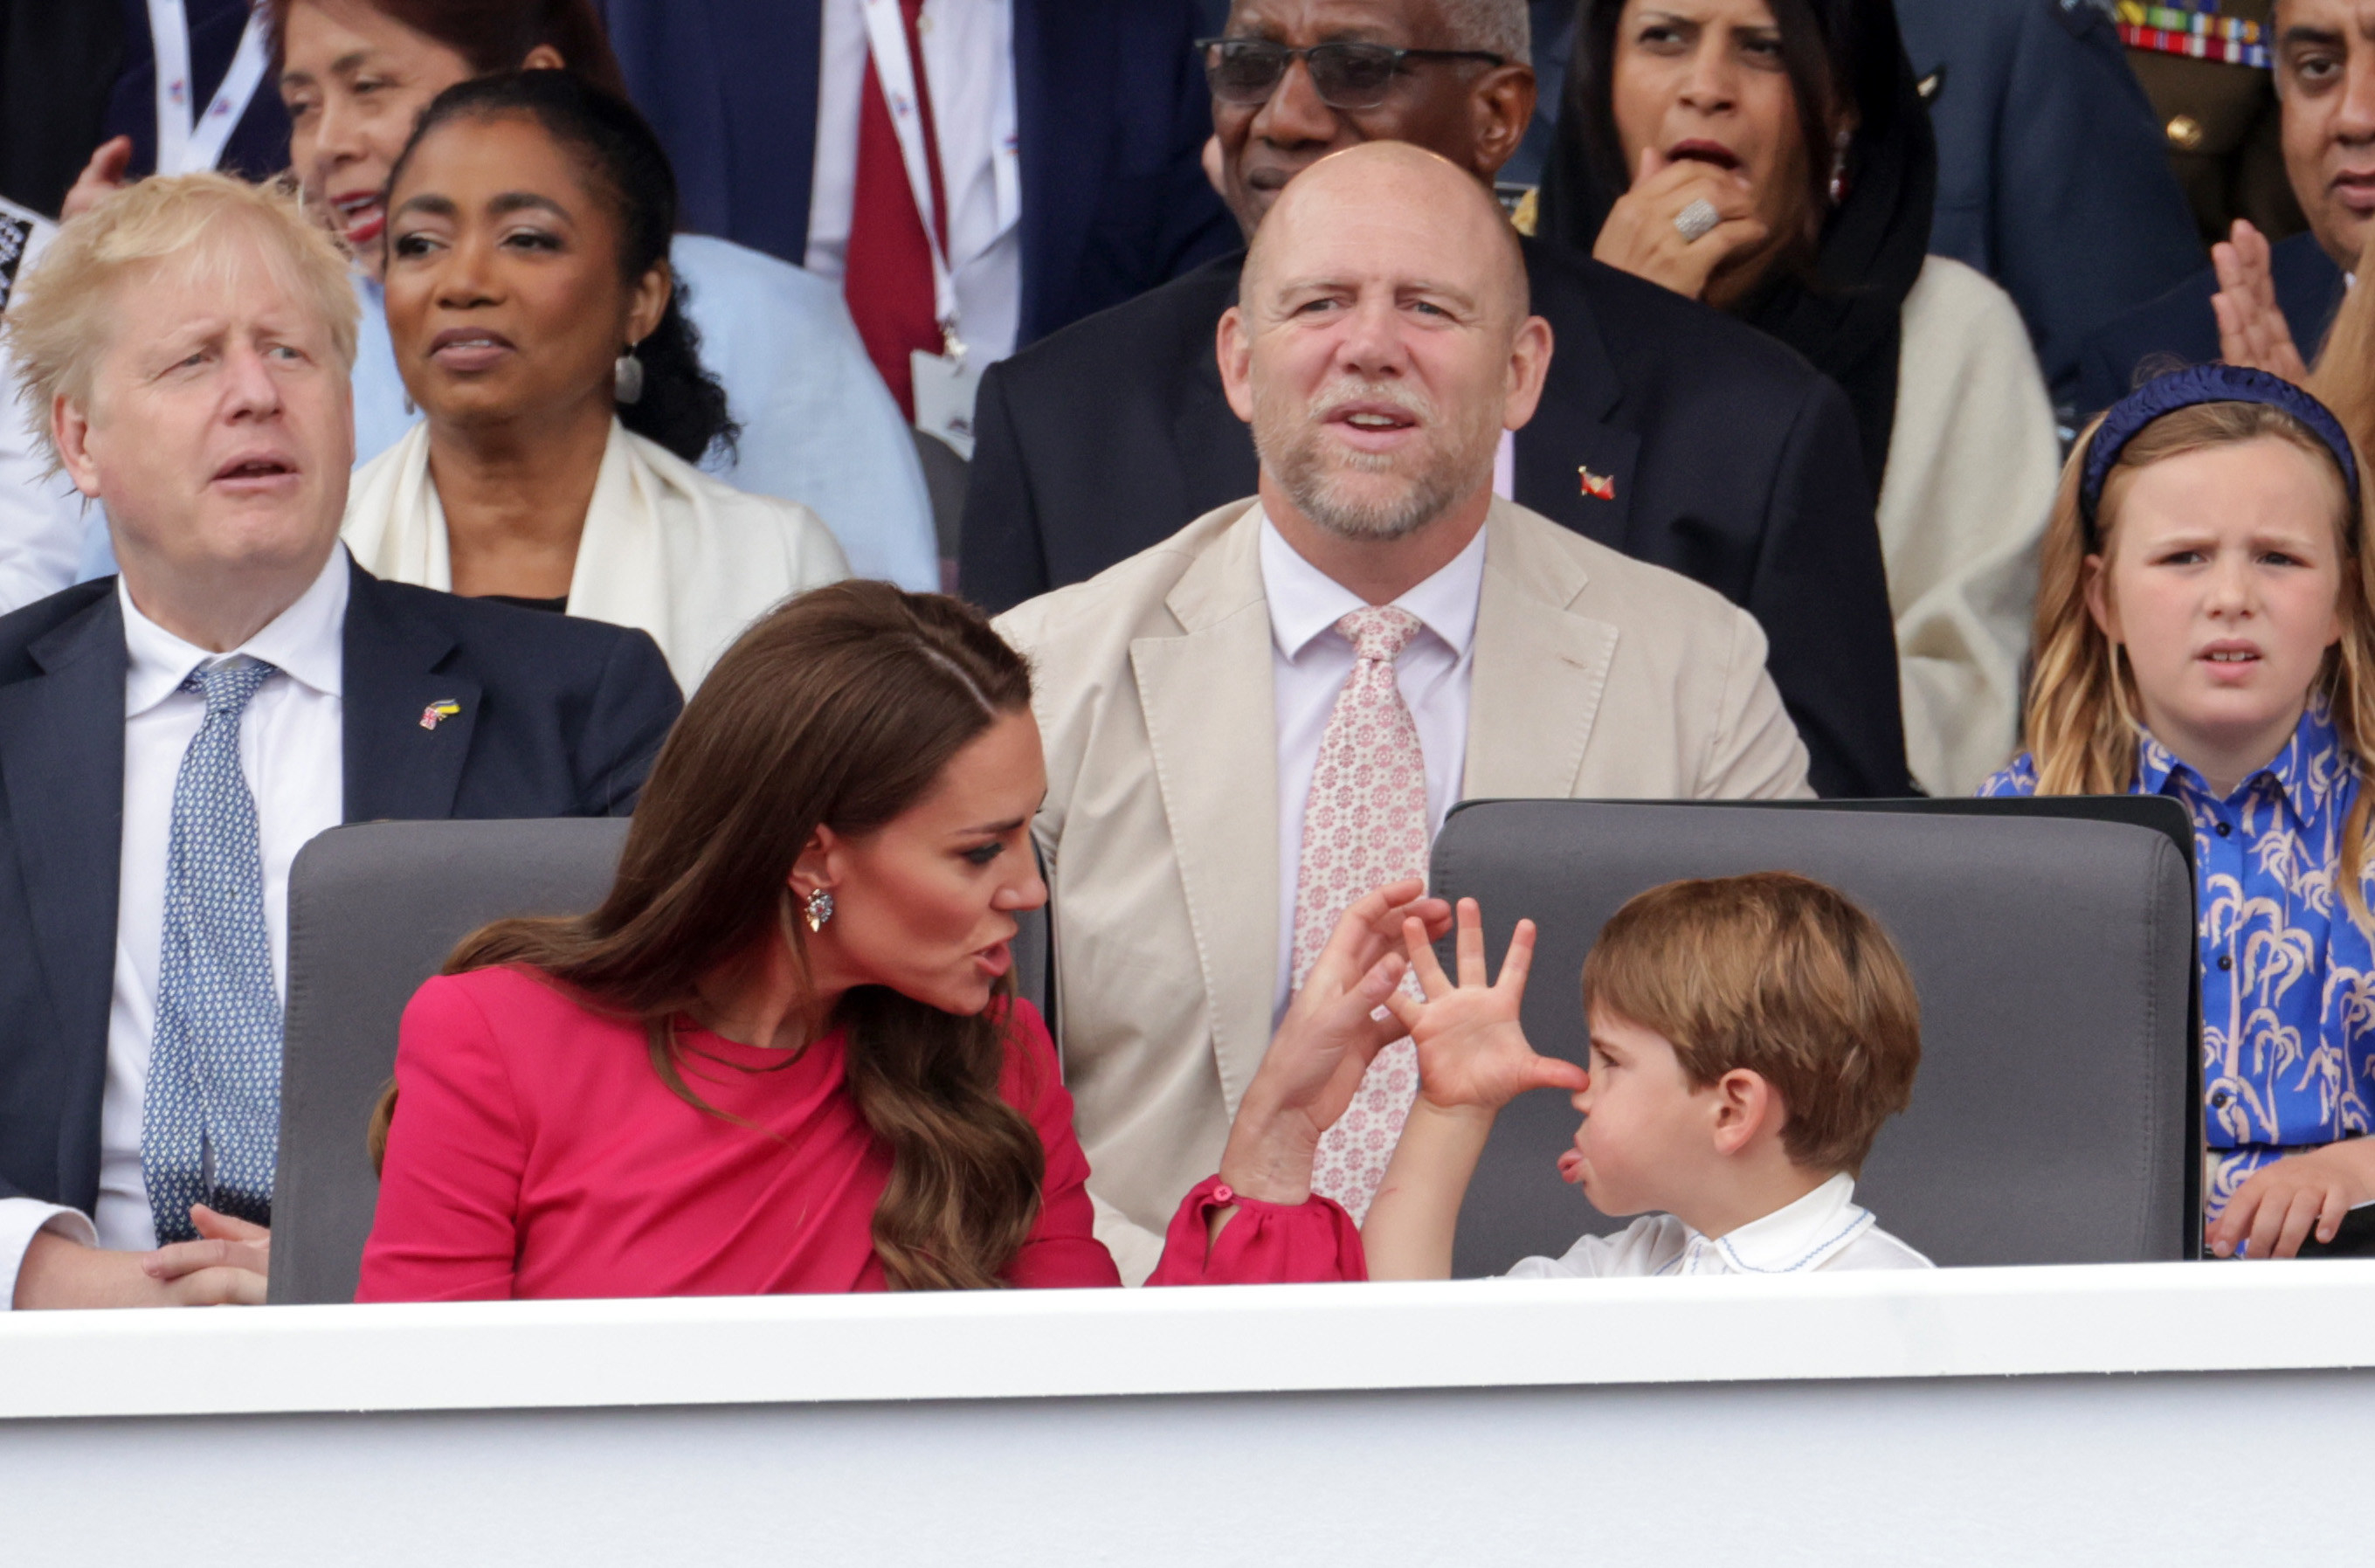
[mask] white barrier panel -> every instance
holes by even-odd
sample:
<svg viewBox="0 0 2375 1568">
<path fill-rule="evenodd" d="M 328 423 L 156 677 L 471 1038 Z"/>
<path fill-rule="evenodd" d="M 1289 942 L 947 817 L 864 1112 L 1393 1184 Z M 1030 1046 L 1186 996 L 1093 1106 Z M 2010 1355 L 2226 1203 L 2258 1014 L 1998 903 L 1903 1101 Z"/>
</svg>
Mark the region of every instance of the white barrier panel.
<svg viewBox="0 0 2375 1568">
<path fill-rule="evenodd" d="M 1521 1282 L 36 1315 L 0 1318 L 0 1562 L 33 1563 L 801 1562 L 1458 1562 L 1512 1560 L 1897 1563 L 2096 1560 L 2232 1565 L 2296 1551 L 2366 1555 L 2374 1532 L 2356 1479 L 2374 1446 L 2375 1301 L 2375 1264 L 2323 1261 L 1662 1280 Z"/>
</svg>

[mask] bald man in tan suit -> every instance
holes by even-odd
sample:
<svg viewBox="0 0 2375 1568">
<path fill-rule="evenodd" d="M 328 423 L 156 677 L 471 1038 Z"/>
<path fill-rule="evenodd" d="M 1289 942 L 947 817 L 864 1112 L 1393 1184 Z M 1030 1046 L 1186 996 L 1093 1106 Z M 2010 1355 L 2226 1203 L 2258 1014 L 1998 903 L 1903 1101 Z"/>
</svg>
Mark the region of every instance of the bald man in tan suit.
<svg viewBox="0 0 2375 1568">
<path fill-rule="evenodd" d="M 1151 1271 L 1178 1194 L 1215 1167 L 1235 1110 L 1268 1047 L 1295 971 L 1294 928 L 1332 925 L 1303 831 L 1317 776 L 1340 789 L 1381 732 L 1381 769 L 1426 777 L 1423 824 L 1412 788 L 1410 841 L 1417 852 L 1458 799 L 1505 796 L 1740 798 L 1805 796 L 1807 755 L 1765 669 L 1765 638 L 1750 616 L 1681 575 L 1622 557 L 1493 493 L 1501 439 L 1531 418 L 1552 348 L 1548 325 L 1527 312 L 1523 260 L 1497 209 L 1474 181 L 1439 159 L 1400 143 L 1371 143 L 1325 159 L 1291 183 L 1261 227 L 1217 343 L 1224 385 L 1261 453 L 1259 490 L 1093 579 L 1017 607 L 998 627 L 1034 660 L 1050 789 L 1035 828 L 1053 893 L 1059 1042 L 1105 1240 L 1133 1284 Z M 1396 607 L 1407 641 L 1390 658 L 1391 724 L 1353 713 L 1359 654 L 1346 635 L 1368 607 Z M 1382 1055 L 1363 1092 L 1382 1095 L 1365 1137 L 1387 1154 L 1415 1083 L 1405 1065 L 1388 1086 Z M 1369 1187 L 1382 1156 L 1339 1151 L 1337 1169 L 1370 1162 Z M 1359 1216 L 1368 1190 L 1330 1192 Z"/>
</svg>

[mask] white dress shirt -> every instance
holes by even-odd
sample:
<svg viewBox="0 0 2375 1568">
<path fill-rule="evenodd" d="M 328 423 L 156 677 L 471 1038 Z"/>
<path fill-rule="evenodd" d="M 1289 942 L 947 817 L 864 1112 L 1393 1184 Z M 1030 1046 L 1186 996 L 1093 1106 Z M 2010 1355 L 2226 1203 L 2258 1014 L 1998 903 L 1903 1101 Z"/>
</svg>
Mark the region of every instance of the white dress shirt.
<svg viewBox="0 0 2375 1568">
<path fill-rule="evenodd" d="M 1260 527 L 1259 558 L 1271 631 L 1277 753 L 1280 901 L 1276 1016 L 1282 1016 L 1291 992 L 1295 908 L 1304 819 L 1321 739 L 1356 660 L 1353 644 L 1333 628 L 1341 618 L 1367 603 L 1304 560 L 1265 517 Z M 1425 761 L 1430 841 L 1459 796 L 1464 774 L 1475 631 L 1485 557 L 1485 532 L 1483 528 L 1452 561 L 1392 602 L 1423 623 L 1396 663 L 1397 684 L 1413 718 Z"/>
<path fill-rule="evenodd" d="M 179 688 L 198 667 L 251 658 L 271 664 L 284 673 L 266 680 L 242 715 L 241 765 L 255 801 L 268 938 L 276 988 L 285 1005 L 287 983 L 287 894 L 289 866 L 305 842 L 343 819 L 342 636 L 350 580 L 348 552 L 337 548 L 313 583 L 289 607 L 231 654 L 213 655 L 157 625 L 138 610 L 120 577 L 117 585 L 126 640 L 124 809 L 116 947 L 100 1125 L 100 1187 L 95 1216 L 28 1198 L 0 1199 L 0 1310 L 13 1303 L 17 1275 L 31 1236 L 43 1228 L 108 1249 L 147 1250 L 158 1244 L 139 1157 L 161 951 L 165 887 L 173 796 L 182 761 L 204 718 L 205 698 Z"/>
<path fill-rule="evenodd" d="M 1534 1279 L 1786 1273 L 1822 1270 L 1928 1268 L 1931 1260 L 1879 1227 L 1871 1212 L 1852 1203 L 1853 1177 L 1839 1172 L 1793 1203 L 1717 1238 L 1707 1237 L 1671 1214 L 1645 1215 L 1613 1236 L 1584 1236 L 1562 1258 L 1527 1257 L 1509 1270 L 1507 1278 Z"/>
<path fill-rule="evenodd" d="M 947 205 L 948 265 L 959 311 L 959 332 L 973 364 L 987 365 L 1013 353 L 1021 311 L 1020 175 L 1015 133 L 1011 0 L 927 0 L 917 26 L 925 88 L 929 98 Z M 861 94 L 870 58 L 861 0 L 824 0 L 811 206 L 804 262 L 809 270 L 836 280 L 843 278 L 854 205 Z"/>
</svg>

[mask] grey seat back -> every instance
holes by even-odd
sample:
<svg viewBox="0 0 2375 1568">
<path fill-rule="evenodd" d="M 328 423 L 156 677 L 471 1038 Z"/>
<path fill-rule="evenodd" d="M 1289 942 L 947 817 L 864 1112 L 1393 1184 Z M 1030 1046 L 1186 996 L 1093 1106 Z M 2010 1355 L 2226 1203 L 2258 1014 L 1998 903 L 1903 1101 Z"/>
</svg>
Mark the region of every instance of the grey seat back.
<svg viewBox="0 0 2375 1568">
<path fill-rule="evenodd" d="M 371 1110 L 393 1071 L 400 1017 L 413 994 L 466 936 L 492 920 L 513 915 L 577 914 L 596 908 L 609 890 L 629 824 L 624 819 L 369 823 L 332 829 L 306 844 L 291 867 L 289 900 L 289 982 L 270 1298 L 275 1303 L 351 1302 L 378 1195 L 364 1137 Z"/>
<path fill-rule="evenodd" d="M 393 1071 L 401 1013 L 463 937 L 491 920 L 514 915 L 576 914 L 598 906 L 610 885 L 629 824 L 625 819 L 574 819 L 540 820 L 384 822 L 336 828 L 307 843 L 290 869 L 289 918 L 289 982 L 270 1298 L 276 1303 L 350 1302 L 378 1195 L 364 1140 L 370 1112 Z M 1048 939 L 1044 910 L 1023 917 L 1014 946 L 1019 989 L 1034 1003 L 1045 996 Z"/>
<path fill-rule="evenodd" d="M 1495 964 L 1518 917 L 1541 927 L 1524 1020 L 1536 1050 L 1584 1061 L 1587 1037 L 1578 981 L 1582 961 L 1605 921 L 1632 895 L 1672 879 L 1782 868 L 1841 888 L 1886 927 L 1914 975 L 1922 1006 L 1923 1057 L 1910 1110 L 1884 1127 L 1857 1188 L 1882 1225 L 1944 1266 L 2139 1261 L 2189 1256 L 2200 1162 L 2192 1074 L 2193 902 L 2188 857 L 2166 831 L 2125 822 L 2054 816 L 1555 801 L 1494 801 L 1462 806 L 1447 821 L 1434 848 L 1434 889 L 1447 898 L 1477 897 Z M 1560 1180 L 1554 1163 L 1578 1125 L 1566 1096 L 1539 1091 L 1512 1103 L 1499 1119 L 1462 1210 L 1454 1274 L 1497 1274 L 1528 1254 L 1559 1255 L 1581 1234 L 1619 1229 Z"/>
</svg>

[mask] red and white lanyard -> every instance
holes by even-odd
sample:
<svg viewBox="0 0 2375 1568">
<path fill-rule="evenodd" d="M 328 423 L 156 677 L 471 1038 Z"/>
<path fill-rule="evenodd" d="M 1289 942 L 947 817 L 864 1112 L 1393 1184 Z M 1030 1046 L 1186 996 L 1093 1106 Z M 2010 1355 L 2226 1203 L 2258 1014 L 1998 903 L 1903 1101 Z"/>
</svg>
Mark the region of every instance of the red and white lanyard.
<svg viewBox="0 0 2375 1568">
<path fill-rule="evenodd" d="M 262 84 L 270 64 L 261 12 L 251 9 L 227 76 L 202 114 L 193 115 L 189 29 L 184 0 L 148 0 L 156 76 L 157 171 L 167 175 L 207 171 L 217 167 L 230 138 Z"/>
</svg>

